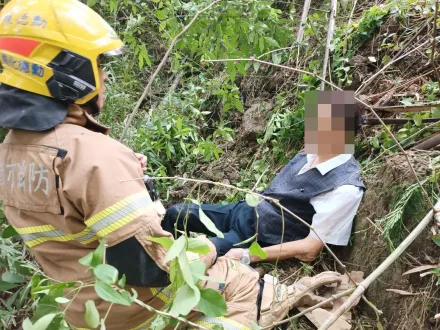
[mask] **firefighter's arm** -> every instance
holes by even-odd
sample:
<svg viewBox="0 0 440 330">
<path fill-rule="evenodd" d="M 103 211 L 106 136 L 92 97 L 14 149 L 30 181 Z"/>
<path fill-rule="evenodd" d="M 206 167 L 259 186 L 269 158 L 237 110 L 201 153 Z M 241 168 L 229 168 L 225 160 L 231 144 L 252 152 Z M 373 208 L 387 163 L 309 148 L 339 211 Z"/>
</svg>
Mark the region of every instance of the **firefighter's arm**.
<svg viewBox="0 0 440 330">
<path fill-rule="evenodd" d="M 107 258 L 111 260 L 121 273 L 136 273 L 133 268 L 141 269 L 145 266 L 152 269 L 143 269 L 164 277 L 160 270 L 166 271 L 168 266 L 162 263 L 167 252 L 161 245 L 149 241 L 146 237 L 172 237 L 171 233 L 164 231 L 161 226 L 161 215 L 157 207 L 148 194 L 142 179 L 143 174 L 137 157 L 133 151 L 114 140 L 101 134 L 89 133 L 74 136 L 68 148 L 68 153 L 60 167 L 60 173 L 64 194 L 84 220 L 86 226 L 90 231 L 90 245 L 95 243 L 104 238 L 108 247 Z M 133 279 L 138 282 L 142 283 L 142 279 Z"/>
</svg>

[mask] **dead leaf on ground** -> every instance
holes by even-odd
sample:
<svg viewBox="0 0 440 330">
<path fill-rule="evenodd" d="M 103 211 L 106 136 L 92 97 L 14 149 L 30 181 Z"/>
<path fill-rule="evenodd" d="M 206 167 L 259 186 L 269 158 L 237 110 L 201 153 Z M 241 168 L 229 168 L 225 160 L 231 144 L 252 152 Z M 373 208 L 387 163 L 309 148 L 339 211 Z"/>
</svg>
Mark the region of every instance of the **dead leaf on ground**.
<svg viewBox="0 0 440 330">
<path fill-rule="evenodd" d="M 435 265 L 423 265 L 410 270 L 402 274 L 403 276 L 414 273 L 420 272 L 425 270 L 437 268 L 439 266 Z"/>
<path fill-rule="evenodd" d="M 407 291 L 395 289 L 386 289 L 386 291 L 391 292 L 393 292 L 401 295 L 408 296 L 412 296 L 420 294 L 418 293 L 412 293 Z"/>
</svg>

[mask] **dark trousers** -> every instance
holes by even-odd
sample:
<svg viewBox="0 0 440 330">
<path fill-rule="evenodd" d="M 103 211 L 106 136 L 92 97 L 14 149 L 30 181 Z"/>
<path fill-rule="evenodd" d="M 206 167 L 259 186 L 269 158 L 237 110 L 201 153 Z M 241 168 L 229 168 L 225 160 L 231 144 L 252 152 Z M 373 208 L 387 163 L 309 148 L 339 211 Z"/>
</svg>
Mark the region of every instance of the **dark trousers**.
<svg viewBox="0 0 440 330">
<path fill-rule="evenodd" d="M 209 238 L 216 247 L 218 257 L 226 254 L 236 244 L 246 240 L 255 235 L 255 209 L 247 205 L 245 201 L 237 203 L 224 205 L 214 204 L 204 204 L 200 205 L 192 204 L 178 204 L 168 208 L 162 224 L 162 228 L 176 236 L 176 228 L 181 231 L 185 231 L 185 222 L 186 224 L 186 233 L 191 232 L 202 233 L 212 237 L 216 235 L 208 230 L 201 221 L 199 215 L 199 207 L 208 216 L 220 231 L 224 234 L 224 238 L 215 237 Z M 251 242 L 236 247 L 241 248 L 249 247 Z"/>
</svg>

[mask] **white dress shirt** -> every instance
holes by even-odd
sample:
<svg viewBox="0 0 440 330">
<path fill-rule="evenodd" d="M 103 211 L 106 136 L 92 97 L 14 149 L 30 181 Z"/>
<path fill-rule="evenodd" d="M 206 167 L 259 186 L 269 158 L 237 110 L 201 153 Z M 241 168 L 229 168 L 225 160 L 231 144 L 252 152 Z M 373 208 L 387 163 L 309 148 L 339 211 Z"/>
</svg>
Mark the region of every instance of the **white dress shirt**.
<svg viewBox="0 0 440 330">
<path fill-rule="evenodd" d="M 364 193 L 363 189 L 352 185 L 342 185 L 332 191 L 315 196 L 310 201 L 316 212 L 312 220 L 312 226 L 323 241 L 329 244 L 347 246 L 349 241 L 354 217 L 356 214 Z M 321 174 L 324 175 L 331 170 L 345 163 L 353 156 L 350 154 L 342 154 L 310 168 L 317 155 L 313 154 L 307 154 L 307 164 L 301 169 L 297 175 L 301 175 L 312 168 L 316 167 Z M 309 236 L 319 241 L 318 236 L 311 230 Z"/>
</svg>

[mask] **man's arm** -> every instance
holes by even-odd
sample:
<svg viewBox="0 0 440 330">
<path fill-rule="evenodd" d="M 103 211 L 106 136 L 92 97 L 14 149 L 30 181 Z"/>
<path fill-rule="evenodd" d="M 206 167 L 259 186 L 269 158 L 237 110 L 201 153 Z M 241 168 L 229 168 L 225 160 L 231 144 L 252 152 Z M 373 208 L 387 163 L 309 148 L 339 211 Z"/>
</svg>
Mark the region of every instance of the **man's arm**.
<svg viewBox="0 0 440 330">
<path fill-rule="evenodd" d="M 324 245 L 321 240 L 329 244 L 338 245 L 347 245 L 351 232 L 353 219 L 357 211 L 363 195 L 362 189 L 351 185 L 344 185 L 330 192 L 319 195 L 315 197 L 310 201 L 316 212 L 313 218 L 312 225 L 316 232 L 311 231 L 308 237 L 297 241 L 283 243 L 282 245 L 276 245 L 264 248 L 263 250 L 268 253 L 267 261 L 281 260 L 291 258 L 295 258 L 304 261 L 311 261 L 316 258 Z M 239 259 L 243 256 L 243 249 L 232 249 L 226 256 Z M 254 262 L 259 261 L 258 257 L 253 256 L 250 261 Z M 264 219 L 259 220 L 264 222 Z"/>
<path fill-rule="evenodd" d="M 324 245 L 321 241 L 314 239 L 310 237 L 305 238 L 297 241 L 289 242 L 282 244 L 270 246 L 262 249 L 269 255 L 264 261 L 269 261 L 282 260 L 286 259 L 295 258 L 302 261 L 307 262 L 313 261 L 319 254 Z M 256 256 L 251 256 L 251 262 L 257 262 L 262 260 Z"/>
</svg>

